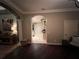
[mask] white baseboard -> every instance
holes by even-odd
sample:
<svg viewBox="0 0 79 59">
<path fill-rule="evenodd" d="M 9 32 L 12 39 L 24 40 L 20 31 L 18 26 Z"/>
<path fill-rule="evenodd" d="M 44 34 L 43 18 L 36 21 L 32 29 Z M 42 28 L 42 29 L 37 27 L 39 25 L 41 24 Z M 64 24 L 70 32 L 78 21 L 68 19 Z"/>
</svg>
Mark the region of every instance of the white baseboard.
<svg viewBox="0 0 79 59">
<path fill-rule="evenodd" d="M 28 43 L 26 44 L 41 44 L 52 45 L 62 45 L 62 43 L 32 43 L 27 41 L 29 40 L 24 40 L 26 39 L 22 40 Z"/>
<path fill-rule="evenodd" d="M 47 45 L 62 45 L 62 43 L 47 43 Z"/>
<path fill-rule="evenodd" d="M 62 43 L 29 43 L 29 42 L 26 44 L 40 44 L 51 45 L 62 45 Z"/>
</svg>

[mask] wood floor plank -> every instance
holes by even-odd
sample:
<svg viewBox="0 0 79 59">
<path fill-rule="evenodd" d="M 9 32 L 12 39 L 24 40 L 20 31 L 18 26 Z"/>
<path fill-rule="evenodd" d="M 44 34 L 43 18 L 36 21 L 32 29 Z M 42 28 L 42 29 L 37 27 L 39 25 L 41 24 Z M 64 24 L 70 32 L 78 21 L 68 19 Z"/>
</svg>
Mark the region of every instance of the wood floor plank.
<svg viewBox="0 0 79 59">
<path fill-rule="evenodd" d="M 19 47 L 17 48 L 12 52 L 2 59 L 79 59 L 79 49 L 75 47 L 64 47 L 56 45 L 50 45 L 36 44 L 29 44 L 31 45 L 27 45 L 23 47 Z"/>
</svg>

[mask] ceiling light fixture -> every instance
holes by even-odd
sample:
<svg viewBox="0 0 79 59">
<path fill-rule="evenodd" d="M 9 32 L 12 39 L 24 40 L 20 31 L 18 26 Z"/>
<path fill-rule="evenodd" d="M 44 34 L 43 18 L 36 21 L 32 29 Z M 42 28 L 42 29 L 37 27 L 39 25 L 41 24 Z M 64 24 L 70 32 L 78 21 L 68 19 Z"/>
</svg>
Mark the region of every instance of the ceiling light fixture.
<svg viewBox="0 0 79 59">
<path fill-rule="evenodd" d="M 79 7 L 79 0 L 74 0 L 75 1 L 75 5 L 78 9 Z"/>
</svg>

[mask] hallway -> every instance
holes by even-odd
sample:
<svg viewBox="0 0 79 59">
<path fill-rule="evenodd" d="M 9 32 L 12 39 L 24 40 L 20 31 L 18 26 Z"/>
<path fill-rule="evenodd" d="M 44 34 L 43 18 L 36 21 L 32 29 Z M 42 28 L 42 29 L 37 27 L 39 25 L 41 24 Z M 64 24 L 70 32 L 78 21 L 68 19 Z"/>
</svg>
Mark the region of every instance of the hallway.
<svg viewBox="0 0 79 59">
<path fill-rule="evenodd" d="M 32 43 L 37 43 L 46 44 L 47 43 L 46 40 L 38 38 L 39 37 L 32 37 Z"/>
<path fill-rule="evenodd" d="M 46 42 L 47 40 L 46 33 L 47 35 L 46 28 L 46 21 L 45 17 L 40 15 L 35 15 L 37 16 L 32 17 L 32 31 L 31 29 L 32 33 L 32 43 L 42 43 L 43 44 L 48 43 Z M 45 32 L 42 31 L 45 29 Z"/>
</svg>

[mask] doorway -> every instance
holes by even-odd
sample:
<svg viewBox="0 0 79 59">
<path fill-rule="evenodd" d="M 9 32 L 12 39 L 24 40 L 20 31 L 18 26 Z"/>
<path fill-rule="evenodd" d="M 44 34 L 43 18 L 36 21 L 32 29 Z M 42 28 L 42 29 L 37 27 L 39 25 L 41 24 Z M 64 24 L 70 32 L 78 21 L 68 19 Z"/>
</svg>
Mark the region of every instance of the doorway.
<svg viewBox="0 0 79 59">
<path fill-rule="evenodd" d="M 18 29 L 17 24 L 17 19 L 15 15 L 10 12 L 10 11 L 5 8 L 1 6 L 0 7 L 1 8 L 3 9 L 0 9 L 0 44 L 7 44 L 5 45 L 9 44 L 9 45 L 13 44 L 17 44 L 19 41 L 18 32 L 17 27 Z"/>
<path fill-rule="evenodd" d="M 32 37 L 31 43 L 47 43 L 47 36 L 46 25 L 47 21 L 45 17 L 41 15 L 37 15 L 33 17 L 32 16 L 31 28 L 31 33 L 32 31 L 31 39 Z"/>
</svg>

